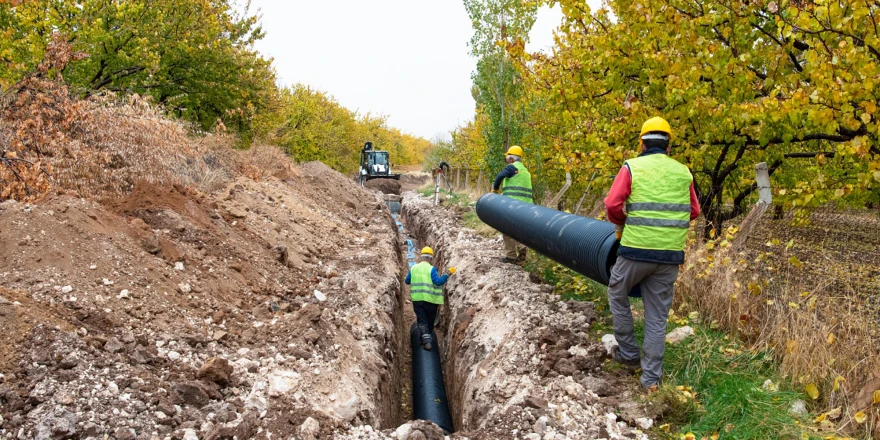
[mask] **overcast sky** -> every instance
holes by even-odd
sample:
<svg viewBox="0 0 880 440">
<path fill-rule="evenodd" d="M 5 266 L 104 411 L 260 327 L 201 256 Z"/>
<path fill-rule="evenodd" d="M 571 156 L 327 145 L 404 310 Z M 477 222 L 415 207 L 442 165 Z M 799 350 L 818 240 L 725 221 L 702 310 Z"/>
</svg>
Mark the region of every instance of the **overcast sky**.
<svg viewBox="0 0 880 440">
<path fill-rule="evenodd" d="M 363 113 L 385 114 L 393 127 L 429 139 L 446 132 L 471 118 L 474 112 L 470 76 L 477 60 L 469 56 L 468 42 L 472 34 L 471 25 L 461 0 L 328 0 L 314 1 L 252 0 L 252 9 L 259 8 L 266 36 L 256 47 L 264 55 L 274 58 L 280 84 L 284 86 L 302 83 L 331 94 L 345 107 Z M 552 46 L 552 32 L 560 23 L 561 11 L 542 9 L 531 35 L 530 50 Z"/>
</svg>

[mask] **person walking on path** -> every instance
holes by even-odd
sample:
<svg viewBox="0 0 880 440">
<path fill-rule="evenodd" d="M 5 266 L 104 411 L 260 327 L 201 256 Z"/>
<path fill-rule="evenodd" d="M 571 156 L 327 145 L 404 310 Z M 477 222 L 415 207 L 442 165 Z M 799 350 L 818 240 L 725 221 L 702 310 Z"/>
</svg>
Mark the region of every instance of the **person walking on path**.
<svg viewBox="0 0 880 440">
<path fill-rule="evenodd" d="M 522 164 L 523 152 L 521 146 L 511 146 L 505 154 L 508 165 L 497 175 L 493 185 L 493 192 L 498 193 L 528 203 L 533 203 L 532 182 L 531 175 L 527 168 Z M 511 263 L 523 262 L 526 255 L 526 248 L 515 240 L 505 234 L 502 234 L 505 250 L 505 255 L 500 261 Z"/>
<path fill-rule="evenodd" d="M 444 304 L 444 298 L 442 288 L 450 276 L 456 272 L 455 267 L 450 267 L 445 274 L 439 275 L 437 269 L 432 266 L 430 262 L 433 258 L 435 252 L 429 247 L 424 247 L 421 252 L 421 262 L 412 267 L 405 279 L 405 283 L 410 285 L 410 294 L 414 312 L 417 318 L 417 324 L 420 331 L 421 342 L 424 349 L 430 351 L 432 347 L 432 337 L 436 315 L 440 305 Z"/>
<path fill-rule="evenodd" d="M 661 381 L 667 322 L 680 265 L 684 263 L 684 249 L 691 220 L 699 216 L 700 208 L 693 184 L 693 176 L 686 166 L 669 157 L 672 132 L 669 123 L 660 117 L 654 117 L 645 122 L 640 133 L 641 154 L 636 158 L 625 161 L 604 201 L 609 220 L 616 225 L 616 235 L 620 243 L 617 262 L 612 268 L 608 290 L 609 307 L 613 317 L 614 335 L 618 344 L 613 360 L 623 364 L 642 367 L 641 386 L 649 392 L 657 391 Z M 645 328 L 641 355 L 635 338 L 632 313 L 628 294 L 635 285 L 640 285 L 644 304 Z"/>
</svg>

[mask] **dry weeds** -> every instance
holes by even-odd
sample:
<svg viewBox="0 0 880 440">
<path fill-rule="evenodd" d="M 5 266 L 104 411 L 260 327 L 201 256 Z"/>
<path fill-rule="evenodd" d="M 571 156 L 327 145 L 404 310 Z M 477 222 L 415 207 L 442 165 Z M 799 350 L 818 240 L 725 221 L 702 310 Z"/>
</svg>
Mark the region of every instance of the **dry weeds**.
<svg viewBox="0 0 880 440">
<path fill-rule="evenodd" d="M 100 95 L 83 100 L 74 98 L 60 77 L 51 78 L 53 73 L 60 71 L 75 56 L 63 38 L 57 38 L 40 69 L 5 93 L 0 106 L 0 199 L 35 200 L 53 190 L 73 191 L 82 197 L 102 200 L 129 193 L 138 181 L 160 184 L 184 184 L 208 192 L 214 191 L 236 176 L 243 175 L 258 180 L 270 175 L 287 178 L 296 176 L 292 161 L 278 149 L 270 146 L 257 146 L 245 151 L 233 150 L 234 138 L 221 134 L 194 136 L 186 124 L 169 119 L 147 99 L 137 96 Z"/>
<path fill-rule="evenodd" d="M 826 208 L 810 212 L 809 221 L 797 226 L 793 214 L 776 220 L 772 213 L 757 207 L 738 228 L 730 228 L 709 244 L 692 243 L 678 287 L 679 300 L 712 317 L 713 324 L 736 333 L 759 348 L 770 348 L 780 362 L 782 372 L 796 389 L 803 390 L 809 384 L 815 384 L 821 392 L 815 403 L 819 411 L 840 407 L 843 411 L 842 424 L 855 423 L 852 418 L 858 411 L 874 412 L 868 421 L 880 418 L 880 409 L 871 404 L 871 395 L 880 385 L 880 335 L 877 324 L 880 314 L 877 304 L 880 294 L 880 219 L 875 212 L 842 210 Z"/>
</svg>

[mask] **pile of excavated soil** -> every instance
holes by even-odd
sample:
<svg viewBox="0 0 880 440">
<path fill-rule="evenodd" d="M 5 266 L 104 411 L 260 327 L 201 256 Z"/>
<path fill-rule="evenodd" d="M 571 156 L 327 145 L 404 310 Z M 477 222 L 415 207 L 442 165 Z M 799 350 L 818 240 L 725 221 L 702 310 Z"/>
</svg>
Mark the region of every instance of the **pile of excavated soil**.
<svg viewBox="0 0 880 440">
<path fill-rule="evenodd" d="M 647 426 L 651 408 L 644 408 L 633 402 L 629 382 L 605 372 L 600 365 L 607 360 L 607 352 L 601 344 L 589 339 L 588 333 L 595 316 L 592 303 L 561 300 L 552 287 L 534 283 L 522 268 L 498 260 L 503 254 L 500 239 L 485 239 L 462 227 L 447 209 L 433 206 L 430 200 L 412 193 L 403 196 L 402 211 L 408 227 L 423 245 L 435 247 L 437 266 L 459 268 L 446 287 L 447 300 L 440 329 L 447 392 L 458 432 L 476 438 L 572 439 L 603 438 L 647 438 L 638 426 Z"/>
<path fill-rule="evenodd" d="M 368 188 L 376 190 L 384 194 L 388 194 L 399 195 L 401 191 L 401 184 L 399 181 L 392 179 L 374 179 L 366 182 L 364 186 Z"/>
<path fill-rule="evenodd" d="M 394 427 L 399 421 L 399 338 L 395 330 L 399 312 L 399 237 L 380 197 L 320 163 L 309 163 L 288 180 L 237 178 L 216 194 L 197 193 L 182 187 L 139 184 L 127 197 L 104 205 L 67 195 L 53 195 L 35 204 L 0 202 L 0 387 L 0 439 L 102 438 L 133 439 L 329 438 L 354 426 Z"/>
<path fill-rule="evenodd" d="M 432 183 L 432 176 L 428 173 L 420 171 L 415 171 L 406 173 L 401 176 L 401 183 L 404 190 L 414 190 Z"/>
</svg>

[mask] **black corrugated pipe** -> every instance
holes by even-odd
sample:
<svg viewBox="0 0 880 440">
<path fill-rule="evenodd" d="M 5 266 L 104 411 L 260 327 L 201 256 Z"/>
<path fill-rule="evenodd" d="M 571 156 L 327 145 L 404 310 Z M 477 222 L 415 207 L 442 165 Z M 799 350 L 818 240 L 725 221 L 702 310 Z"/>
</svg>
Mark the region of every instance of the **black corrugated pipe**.
<svg viewBox="0 0 880 440">
<path fill-rule="evenodd" d="M 483 222 L 534 250 L 587 277 L 605 285 L 609 282 L 611 268 L 615 263 L 619 244 L 616 240 L 613 223 L 596 220 L 551 209 L 537 205 L 523 202 L 504 196 L 490 193 L 481 197 L 476 204 L 477 215 Z"/>
<path fill-rule="evenodd" d="M 427 420 L 436 424 L 450 434 L 455 431 L 447 400 L 440 358 L 440 351 L 439 342 L 435 334 L 431 334 L 434 347 L 430 351 L 422 349 L 420 332 L 415 322 L 411 325 L 412 374 L 413 420 Z"/>
</svg>

